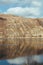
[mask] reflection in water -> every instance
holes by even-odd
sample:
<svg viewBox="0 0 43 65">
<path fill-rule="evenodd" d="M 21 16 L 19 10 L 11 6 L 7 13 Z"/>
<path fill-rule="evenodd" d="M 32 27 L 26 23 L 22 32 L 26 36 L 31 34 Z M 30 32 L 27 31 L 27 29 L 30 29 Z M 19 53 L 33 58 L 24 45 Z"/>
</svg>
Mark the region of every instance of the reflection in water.
<svg viewBox="0 0 43 65">
<path fill-rule="evenodd" d="M 34 62 L 43 63 L 43 55 L 32 55 L 34 56 L 25 57 L 21 57 L 14 59 L 4 60 L 0 60 L 0 65 L 13 65 L 11 64 L 15 65 L 18 64 L 16 65 L 25 64 L 29 63 L 30 64 Z"/>
</svg>

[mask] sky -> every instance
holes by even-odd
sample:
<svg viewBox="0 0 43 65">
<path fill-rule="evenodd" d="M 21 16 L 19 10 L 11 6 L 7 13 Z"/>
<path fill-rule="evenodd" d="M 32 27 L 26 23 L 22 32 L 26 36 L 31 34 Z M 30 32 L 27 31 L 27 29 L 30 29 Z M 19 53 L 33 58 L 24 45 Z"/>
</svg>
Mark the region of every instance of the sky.
<svg viewBox="0 0 43 65">
<path fill-rule="evenodd" d="M 28 18 L 39 18 L 43 17 L 43 0 L 0 0 L 0 13 L 6 14 L 10 14 L 14 15 L 21 16 Z"/>
</svg>

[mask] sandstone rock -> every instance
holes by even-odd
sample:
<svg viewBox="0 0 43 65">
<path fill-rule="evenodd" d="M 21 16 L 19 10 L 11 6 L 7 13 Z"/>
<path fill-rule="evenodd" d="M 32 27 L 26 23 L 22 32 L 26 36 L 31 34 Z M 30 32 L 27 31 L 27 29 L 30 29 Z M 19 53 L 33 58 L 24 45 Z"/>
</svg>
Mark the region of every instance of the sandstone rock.
<svg viewBox="0 0 43 65">
<path fill-rule="evenodd" d="M 17 57 L 30 55 L 35 54 L 42 54 L 43 52 L 43 18 L 42 18 L 36 19 L 38 18 L 34 19 L 28 18 L 30 19 L 27 18 L 19 17 L 11 15 L 8 15 L 0 14 L 0 59 L 14 58 Z"/>
</svg>

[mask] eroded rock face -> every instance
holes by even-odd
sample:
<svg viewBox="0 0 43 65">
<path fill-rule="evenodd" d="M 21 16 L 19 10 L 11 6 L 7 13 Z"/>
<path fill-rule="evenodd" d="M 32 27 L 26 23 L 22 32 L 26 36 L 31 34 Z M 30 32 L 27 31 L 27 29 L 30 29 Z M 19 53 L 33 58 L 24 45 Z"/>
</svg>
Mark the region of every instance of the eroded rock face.
<svg viewBox="0 0 43 65">
<path fill-rule="evenodd" d="M 32 18 L 28 19 L 24 18 L 11 15 L 8 15 L 0 14 L 0 59 L 14 58 L 17 57 L 21 56 L 25 56 L 35 54 L 42 54 L 43 52 L 43 19 L 39 18 L 41 19 L 30 19 Z"/>
</svg>

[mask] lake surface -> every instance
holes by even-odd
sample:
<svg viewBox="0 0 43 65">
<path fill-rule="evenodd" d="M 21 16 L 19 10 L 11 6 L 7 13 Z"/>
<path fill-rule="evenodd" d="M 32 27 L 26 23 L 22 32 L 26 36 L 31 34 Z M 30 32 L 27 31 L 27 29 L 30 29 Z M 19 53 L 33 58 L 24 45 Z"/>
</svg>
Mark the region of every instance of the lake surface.
<svg viewBox="0 0 43 65">
<path fill-rule="evenodd" d="M 34 55 L 32 56 L 24 57 L 20 57 L 13 59 L 4 60 L 0 60 L 0 65 L 13 65 L 11 64 L 16 65 L 20 65 L 25 63 L 28 64 L 26 63 L 31 63 L 35 61 L 39 63 L 43 63 L 43 55 Z"/>
</svg>

